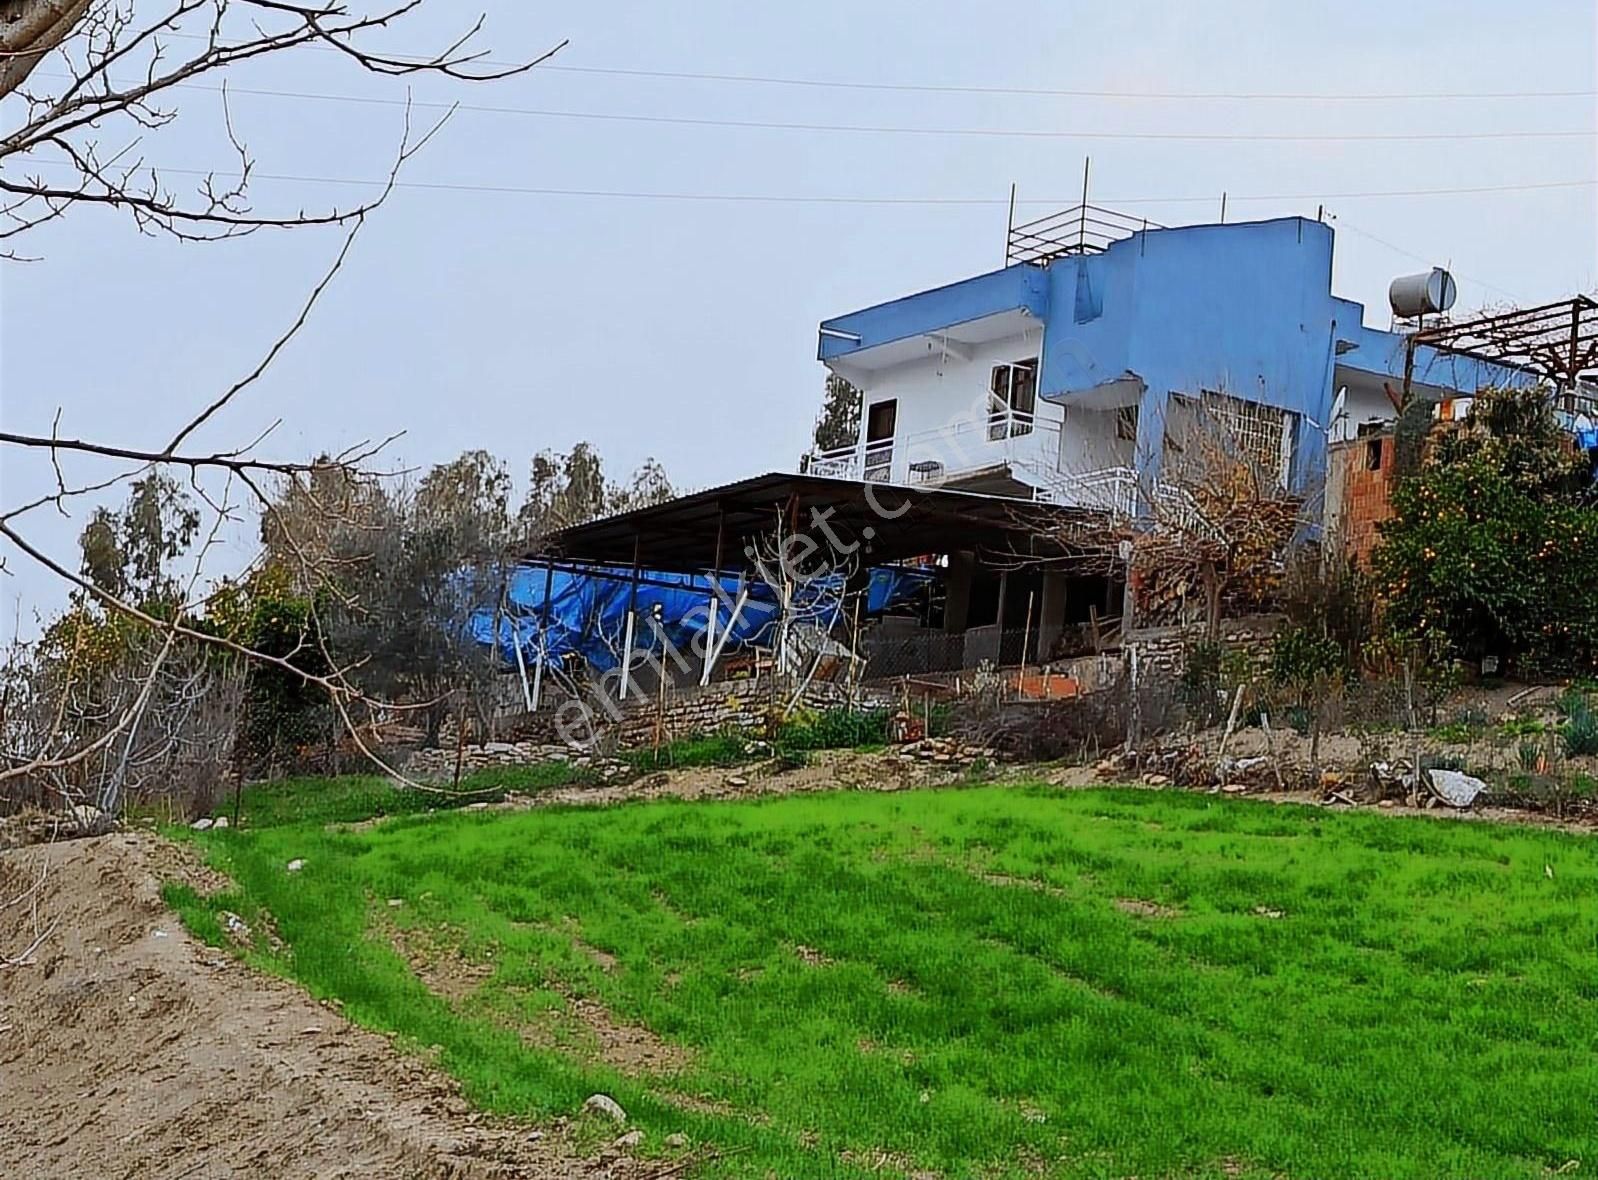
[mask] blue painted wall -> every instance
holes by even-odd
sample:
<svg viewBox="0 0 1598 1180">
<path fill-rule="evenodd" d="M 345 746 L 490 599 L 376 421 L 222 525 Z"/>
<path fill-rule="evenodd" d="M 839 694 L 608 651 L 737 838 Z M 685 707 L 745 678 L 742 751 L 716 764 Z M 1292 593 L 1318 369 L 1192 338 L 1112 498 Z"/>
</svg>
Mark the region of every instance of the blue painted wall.
<svg viewBox="0 0 1598 1180">
<path fill-rule="evenodd" d="M 1151 475 L 1163 450 L 1164 412 L 1170 395 L 1219 391 L 1288 410 L 1324 424 L 1330 407 L 1332 230 L 1319 222 L 1294 219 L 1145 231 L 1110 246 L 1103 254 L 1053 263 L 1049 268 L 1052 294 L 1040 381 L 1043 396 L 1068 404 L 1101 382 L 1133 376 L 1143 383 L 1137 451 L 1140 466 Z M 1310 478 L 1323 464 L 1324 438 L 1320 431 L 1304 430 L 1292 472 L 1295 483 Z M 1084 320 L 1083 309 L 1099 315 Z"/>
<path fill-rule="evenodd" d="M 1338 357 L 1338 364 L 1402 380 L 1405 358 L 1404 337 L 1399 334 L 1363 327 L 1363 304 L 1335 297 L 1332 301 L 1336 318 L 1335 338 L 1355 347 Z M 1417 383 L 1445 387 L 1467 395 L 1489 387 L 1515 386 L 1531 383 L 1536 379 L 1527 372 L 1421 347 L 1416 349 L 1413 379 Z"/>
</svg>

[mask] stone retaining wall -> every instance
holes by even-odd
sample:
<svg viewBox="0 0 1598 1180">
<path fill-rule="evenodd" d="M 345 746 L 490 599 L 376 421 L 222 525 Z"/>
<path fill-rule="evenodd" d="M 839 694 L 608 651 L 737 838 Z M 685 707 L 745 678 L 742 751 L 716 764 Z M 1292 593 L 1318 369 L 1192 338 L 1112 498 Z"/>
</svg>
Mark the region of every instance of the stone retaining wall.
<svg viewBox="0 0 1598 1180">
<path fill-rule="evenodd" d="M 501 719 L 499 728 L 510 740 L 468 745 L 458 753 L 463 775 L 489 767 L 528 764 L 559 759 L 605 771 L 613 761 L 601 755 L 649 747 L 696 735 L 732 731 L 763 738 L 793 698 L 796 685 L 769 678 L 759 681 L 731 681 L 704 686 L 667 687 L 663 696 L 653 693 L 633 695 L 627 700 L 610 702 L 621 714 L 614 718 L 598 700 L 586 701 L 594 729 L 590 733 L 577 702 L 568 694 L 546 694 L 540 711 Z M 895 686 L 857 686 L 852 693 L 846 686 L 812 681 L 794 710 L 825 711 L 850 705 L 862 711 L 897 707 L 901 694 Z M 405 769 L 416 778 L 452 778 L 458 758 L 452 727 L 441 736 L 440 749 L 415 751 Z"/>
<path fill-rule="evenodd" d="M 1186 651 L 1205 638 L 1206 628 L 1201 624 L 1142 629 L 1131 632 L 1126 638 L 1126 647 L 1137 649 L 1141 676 L 1160 675 L 1176 678 L 1183 672 Z M 1222 620 L 1220 642 L 1225 649 L 1243 651 L 1251 664 L 1262 673 L 1269 667 L 1273 641 L 1284 620 L 1278 614 Z"/>
</svg>

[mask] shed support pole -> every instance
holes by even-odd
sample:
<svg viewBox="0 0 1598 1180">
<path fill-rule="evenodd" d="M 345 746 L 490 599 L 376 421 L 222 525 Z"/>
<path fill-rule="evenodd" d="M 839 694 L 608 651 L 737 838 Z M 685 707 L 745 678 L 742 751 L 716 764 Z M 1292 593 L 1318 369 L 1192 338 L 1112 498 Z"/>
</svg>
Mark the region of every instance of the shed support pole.
<svg viewBox="0 0 1598 1180">
<path fill-rule="evenodd" d="M 733 629 L 734 629 L 748 600 L 749 593 L 747 589 L 741 590 L 719 641 L 712 651 L 707 652 L 707 661 L 706 680 L 701 683 L 708 683 L 708 676 L 718 661 Z"/>
<path fill-rule="evenodd" d="M 513 633 L 513 644 L 526 712 L 532 713 L 535 709 L 535 695 L 530 687 L 525 658 L 522 648 L 519 620 L 516 616 L 510 616 Z"/>
<path fill-rule="evenodd" d="M 549 647 L 549 626 L 551 607 L 553 568 L 553 560 L 546 560 L 546 574 L 538 635 L 539 641 L 538 659 L 535 668 L 532 695 L 532 711 L 536 711 L 540 705 L 542 680 Z"/>
<path fill-rule="evenodd" d="M 708 598 L 708 611 L 704 650 L 703 666 L 700 681 L 701 686 L 708 685 L 719 648 L 716 643 L 717 624 L 719 611 L 720 577 L 723 554 L 724 532 L 724 510 L 718 507 L 714 565 L 711 574 L 711 586 Z"/>
<path fill-rule="evenodd" d="M 631 667 L 635 630 L 636 604 L 639 576 L 641 535 L 635 534 L 634 556 L 632 563 L 628 610 L 625 623 L 624 647 L 622 665 L 622 674 L 619 692 L 619 699 L 626 700 L 631 680 Z"/>
</svg>

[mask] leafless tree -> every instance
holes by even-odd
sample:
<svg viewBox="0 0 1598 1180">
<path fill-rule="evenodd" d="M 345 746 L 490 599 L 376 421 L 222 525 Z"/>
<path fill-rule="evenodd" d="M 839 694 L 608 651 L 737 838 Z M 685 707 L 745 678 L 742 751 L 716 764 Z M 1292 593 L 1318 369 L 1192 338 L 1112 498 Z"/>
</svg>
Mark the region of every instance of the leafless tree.
<svg viewBox="0 0 1598 1180">
<path fill-rule="evenodd" d="M 380 205 L 387 194 L 321 210 L 255 208 L 248 192 L 255 161 L 231 119 L 225 82 L 231 67 L 310 49 L 336 53 L 358 72 L 396 77 L 439 76 L 473 82 L 499 79 L 531 69 L 561 47 L 510 67 L 489 66 L 478 43 L 481 17 L 435 53 L 417 58 L 390 54 L 371 47 L 375 37 L 404 25 L 423 8 L 424 0 L 372 4 L 287 0 L 168 0 L 152 4 L 127 0 L 0 0 L 0 97 L 16 94 L 22 101 L 22 117 L 0 135 L 0 240 L 10 241 L 83 205 L 103 205 L 127 212 L 141 231 L 205 241 L 276 228 L 350 223 Z M 205 174 L 188 194 L 169 186 L 146 154 L 147 143 L 176 119 L 180 91 L 216 89 L 222 131 L 233 148 L 235 167 L 229 174 Z M 403 138 L 396 161 L 402 163 L 427 137 Z"/>
<path fill-rule="evenodd" d="M 795 703 L 829 657 L 852 667 L 859 638 L 852 635 L 848 605 L 852 584 L 862 567 L 860 546 L 850 538 L 837 538 L 827 530 L 805 531 L 786 513 L 778 510 L 773 527 L 751 541 L 746 551 L 756 574 L 775 598 L 769 641 L 774 649 L 774 668 L 779 675 L 793 678 L 797 684 Z M 837 643 L 834 634 L 850 635 L 850 645 Z"/>
<path fill-rule="evenodd" d="M 254 161 L 230 114 L 225 80 L 240 63 L 317 50 L 365 75 L 485 82 L 532 69 L 561 46 L 509 67 L 492 66 L 479 42 L 480 17 L 425 57 L 394 56 L 372 43 L 417 16 L 426 0 L 380 3 L 286 0 L 0 0 L 0 256 L 14 264 L 26 258 L 29 231 L 94 206 L 129 214 L 139 232 L 202 242 L 258 232 L 333 227 L 341 236 L 331 262 L 272 342 L 228 386 L 201 397 L 170 426 L 165 444 L 61 435 L 58 424 L 48 433 L 0 432 L 0 464 L 28 452 L 50 457 L 56 486 L 26 502 L 0 501 L 0 565 L 27 561 L 46 571 L 86 609 L 127 626 L 133 638 L 96 684 L 71 657 L 44 676 L 25 658 L 8 666 L 0 717 L 0 801 L 43 784 L 56 806 L 77 805 L 79 818 L 113 812 L 146 775 L 168 773 L 205 746 L 209 756 L 239 669 L 266 668 L 319 690 L 356 747 L 378 759 L 360 722 L 374 705 L 350 675 L 359 658 L 335 659 L 319 626 L 309 625 L 286 650 L 265 651 L 205 621 L 218 590 L 205 579 L 206 557 L 219 545 L 224 525 L 258 511 L 274 541 L 272 560 L 291 567 L 299 586 L 340 593 L 316 529 L 295 535 L 311 520 L 328 529 L 355 516 L 348 501 L 324 493 L 372 487 L 381 475 L 370 466 L 388 440 L 374 440 L 310 461 L 270 456 L 261 450 L 273 430 L 222 449 L 195 446 L 196 433 L 223 420 L 293 342 L 348 259 L 368 218 L 388 198 L 399 172 L 443 125 L 412 129 L 408 104 L 385 184 L 374 197 L 317 210 L 256 208 L 249 197 Z M 174 582 L 175 596 L 157 603 L 99 583 L 43 547 L 32 524 L 45 512 L 61 513 L 156 470 L 180 473 L 204 508 L 192 570 Z M 218 92 L 213 108 L 236 158 L 229 174 L 207 174 L 186 194 L 169 185 L 148 154 L 178 115 L 178 95 L 208 88 Z M 298 489 L 297 516 L 280 512 L 284 484 Z M 17 954 L 0 947 L 0 969 L 26 960 L 36 945 Z M 89 478 L 67 478 L 68 458 L 97 469 Z"/>
<path fill-rule="evenodd" d="M 1136 539 L 1133 572 L 1143 606 L 1154 612 L 1179 612 L 1190 597 L 1200 598 L 1207 636 L 1217 637 L 1224 607 L 1257 608 L 1268 606 L 1279 592 L 1289 547 L 1314 516 L 1315 497 L 1289 488 L 1290 424 L 1285 414 L 1270 407 L 1214 392 L 1191 398 L 1173 398 L 1166 423 L 1164 460 L 1158 481 L 1140 490 L 1152 525 Z"/>
<path fill-rule="evenodd" d="M 1301 531 L 1314 521 L 1318 500 L 1314 491 L 1288 487 L 1289 424 L 1279 410 L 1214 392 L 1190 397 L 1173 397 L 1166 414 L 1159 463 L 1138 463 L 1124 493 L 1094 505 L 1102 509 L 1047 528 L 1042 551 L 1074 573 L 1130 576 L 1137 623 L 1189 621 L 1197 614 L 1213 639 L 1226 607 L 1266 607 L 1279 589 L 1288 550 Z M 1018 525 L 1031 518 L 1016 513 Z"/>
</svg>

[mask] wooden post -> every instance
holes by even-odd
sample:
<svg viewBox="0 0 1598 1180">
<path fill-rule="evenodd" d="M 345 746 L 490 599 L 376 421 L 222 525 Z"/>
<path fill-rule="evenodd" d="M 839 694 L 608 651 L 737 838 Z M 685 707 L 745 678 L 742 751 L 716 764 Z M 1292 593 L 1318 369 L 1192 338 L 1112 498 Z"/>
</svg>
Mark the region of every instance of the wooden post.
<svg viewBox="0 0 1598 1180">
<path fill-rule="evenodd" d="M 740 593 L 729 616 L 727 624 L 723 629 L 714 651 L 708 654 L 707 679 L 702 680 L 702 685 L 708 682 L 708 672 L 712 672 L 741 616 L 742 611 L 749 598 L 749 592 L 745 587 Z M 756 678 L 758 682 L 758 657 L 756 663 Z"/>
<path fill-rule="evenodd" d="M 1218 753 L 1217 764 L 1217 774 L 1221 774 L 1221 767 L 1224 762 L 1226 749 L 1237 722 L 1245 687 L 1244 683 L 1239 683 L 1234 696 L 1226 725 L 1224 729 Z"/>
<path fill-rule="evenodd" d="M 1278 789 L 1282 791 L 1286 790 L 1284 781 L 1276 751 L 1273 732 L 1271 728 L 1268 714 L 1261 712 L 1260 717 L 1261 726 L 1266 739 L 1268 753 L 1270 758 L 1273 772 Z"/>
<path fill-rule="evenodd" d="M 635 625 L 635 612 L 630 606 L 625 620 L 624 637 L 624 647 L 622 661 L 622 674 L 618 697 L 623 700 L 627 698 L 631 677 L 630 665 L 633 648 Z"/>
<path fill-rule="evenodd" d="M 658 769 L 659 763 L 659 754 L 663 739 L 667 677 L 665 671 L 664 662 L 662 660 L 657 697 L 657 715 L 654 736 L 654 764 Z"/>
<path fill-rule="evenodd" d="M 453 786 L 458 788 L 462 774 L 465 738 L 464 729 L 464 707 L 459 707 L 457 711 L 457 746 L 453 780 Z"/>
<path fill-rule="evenodd" d="M 1128 647 L 1129 657 L 1129 681 L 1130 689 L 1127 736 L 1126 743 L 1129 751 L 1135 751 L 1141 739 L 1141 728 L 1139 686 L 1139 650 L 1134 644 Z"/>
<path fill-rule="evenodd" d="M 860 677 L 863 673 L 859 651 L 861 646 L 860 635 L 861 595 L 857 592 L 855 599 L 851 652 L 852 657 L 849 673 L 849 689 L 848 706 L 851 713 L 855 711 L 857 694 Z"/>
<path fill-rule="evenodd" d="M 1021 651 L 1021 672 L 1023 677 L 1027 663 L 1027 655 L 1030 639 L 1034 600 L 1034 591 L 1029 591 L 1023 638 L 1023 643 Z"/>
<path fill-rule="evenodd" d="M 631 679 L 631 659 L 635 631 L 636 601 L 639 577 L 641 534 L 635 533 L 635 540 L 627 616 L 625 625 L 621 683 L 618 696 L 621 700 L 626 700 Z"/>
</svg>

